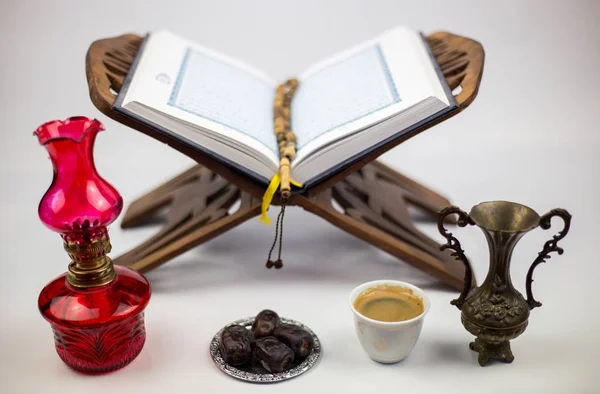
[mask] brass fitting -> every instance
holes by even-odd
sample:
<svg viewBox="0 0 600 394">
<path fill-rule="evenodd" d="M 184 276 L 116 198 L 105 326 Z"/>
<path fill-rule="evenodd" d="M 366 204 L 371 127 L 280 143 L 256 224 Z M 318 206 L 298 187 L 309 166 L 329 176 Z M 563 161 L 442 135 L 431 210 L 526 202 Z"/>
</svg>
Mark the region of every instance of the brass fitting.
<svg viewBox="0 0 600 394">
<path fill-rule="evenodd" d="M 71 259 L 68 269 L 68 275 L 67 280 L 70 285 L 77 288 L 88 288 L 102 286 L 111 282 L 116 276 L 112 260 L 107 255 L 111 249 L 111 245 L 107 234 L 102 234 L 102 236 L 88 241 L 81 241 L 65 240 L 64 247 Z"/>
</svg>

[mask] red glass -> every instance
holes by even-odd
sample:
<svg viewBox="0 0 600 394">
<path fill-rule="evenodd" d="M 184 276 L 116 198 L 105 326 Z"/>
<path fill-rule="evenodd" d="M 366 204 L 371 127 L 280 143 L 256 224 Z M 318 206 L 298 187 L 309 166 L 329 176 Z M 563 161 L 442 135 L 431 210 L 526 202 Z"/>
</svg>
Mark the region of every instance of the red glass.
<svg viewBox="0 0 600 394">
<path fill-rule="evenodd" d="M 90 374 L 106 373 L 123 367 L 131 362 L 142 350 L 145 341 L 144 312 L 151 295 L 149 283 L 142 275 L 126 267 L 114 266 L 118 276 L 110 283 L 100 287 L 85 289 L 77 289 L 67 284 L 66 272 L 52 281 L 42 290 L 38 301 L 39 309 L 45 319 L 50 323 L 54 333 L 56 350 L 61 359 L 72 368 L 80 372 Z"/>
<path fill-rule="evenodd" d="M 54 121 L 46 123 L 38 128 L 34 134 L 38 137 L 40 144 L 46 148 L 50 156 L 54 171 L 52 184 L 40 202 L 38 212 L 40 218 L 44 224 L 52 230 L 63 234 L 84 228 L 96 228 L 106 226 L 113 222 L 121 212 L 122 206 L 122 199 L 116 189 L 97 174 L 93 158 L 93 148 L 97 132 L 104 130 L 103 125 L 95 119 L 91 120 L 85 117 L 73 117 L 63 121 Z"/>
<path fill-rule="evenodd" d="M 141 351 L 145 341 L 144 312 L 151 295 L 149 283 L 142 275 L 128 268 L 116 266 L 116 278 L 106 285 L 84 288 L 77 288 L 70 285 L 66 272 L 44 287 L 38 299 L 39 310 L 53 329 L 57 353 L 68 366 L 80 372 L 90 374 L 106 373 L 123 367 L 133 360 Z M 52 230 L 60 233 L 66 243 L 76 243 L 83 250 L 93 244 L 97 245 L 103 237 L 108 241 L 107 226 L 117 218 L 122 208 L 122 198 L 114 187 L 100 177 L 96 170 L 93 159 L 93 147 L 97 133 L 105 129 L 100 122 L 83 117 L 73 117 L 63 121 L 53 121 L 40 126 L 34 133 L 50 155 L 54 172 L 52 184 L 40 202 L 38 213 L 43 223 Z M 97 252 L 101 258 L 107 250 L 101 249 Z M 89 258 L 85 253 L 79 257 Z"/>
</svg>

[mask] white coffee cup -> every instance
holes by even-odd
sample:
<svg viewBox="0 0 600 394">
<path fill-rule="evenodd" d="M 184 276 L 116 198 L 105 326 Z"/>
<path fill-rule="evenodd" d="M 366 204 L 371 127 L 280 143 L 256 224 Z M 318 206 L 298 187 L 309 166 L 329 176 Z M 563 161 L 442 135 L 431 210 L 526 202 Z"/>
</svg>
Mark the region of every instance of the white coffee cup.
<svg viewBox="0 0 600 394">
<path fill-rule="evenodd" d="M 415 286 L 401 281 L 391 280 L 376 280 L 359 285 L 350 293 L 349 304 L 354 316 L 355 328 L 361 345 L 370 358 L 380 363 L 397 363 L 407 357 L 415 345 L 420 334 L 425 316 L 430 308 L 430 299 L 422 290 Z M 354 306 L 357 297 L 366 290 L 382 285 L 395 286 L 411 289 L 415 295 L 422 299 L 424 310 L 419 316 L 408 320 L 396 322 L 387 322 L 371 319 L 359 313 Z"/>
</svg>

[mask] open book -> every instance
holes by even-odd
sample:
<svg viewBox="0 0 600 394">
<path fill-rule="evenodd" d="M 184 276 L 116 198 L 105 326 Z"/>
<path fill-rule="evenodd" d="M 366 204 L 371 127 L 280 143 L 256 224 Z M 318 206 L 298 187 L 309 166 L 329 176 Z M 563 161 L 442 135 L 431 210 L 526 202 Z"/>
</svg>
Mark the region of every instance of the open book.
<svg viewBox="0 0 600 394">
<path fill-rule="evenodd" d="M 456 109 L 456 103 L 423 36 L 417 32 L 398 27 L 376 38 L 324 60 L 297 76 L 299 84 L 291 105 L 291 129 L 297 136 L 297 152 L 291 164 L 291 178 L 307 187 L 335 173 L 348 164 L 363 157 L 383 144 L 406 135 L 421 125 Z M 273 103 L 278 82 L 247 65 L 165 31 L 148 34 L 141 48 L 114 105 L 113 109 L 180 140 L 194 148 L 208 154 L 265 184 L 279 171 L 279 148 L 273 129 Z"/>
</svg>

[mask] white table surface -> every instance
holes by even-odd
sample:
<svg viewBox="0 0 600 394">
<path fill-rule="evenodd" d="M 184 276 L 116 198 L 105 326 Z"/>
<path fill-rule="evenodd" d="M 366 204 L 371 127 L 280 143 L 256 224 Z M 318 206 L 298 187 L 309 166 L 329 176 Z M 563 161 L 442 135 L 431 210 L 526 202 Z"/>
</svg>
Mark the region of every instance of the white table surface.
<svg viewBox="0 0 600 394">
<path fill-rule="evenodd" d="M 0 181 L 2 186 L 0 217 L 1 266 L 0 277 L 0 393 L 214 393 L 218 392 L 289 393 L 376 393 L 385 390 L 414 393 L 600 393 L 596 362 L 600 323 L 597 294 L 600 193 L 600 100 L 599 3 L 590 2 L 517 1 L 511 2 L 288 1 L 272 2 L 189 1 L 100 1 L 0 2 Z M 85 52 L 93 40 L 118 34 L 167 28 L 254 65 L 278 79 L 298 73 L 313 62 L 398 24 L 429 32 L 443 29 L 480 40 L 486 49 L 485 72 L 479 96 L 467 111 L 407 142 L 381 157 L 386 163 L 442 193 L 464 209 L 484 200 L 505 199 L 527 204 L 542 213 L 559 206 L 573 213 L 572 231 L 562 243 L 566 254 L 553 257 L 536 271 L 534 293 L 545 305 L 533 311 L 527 331 L 512 344 L 516 360 L 510 365 L 495 363 L 481 369 L 468 345 L 472 338 L 461 326 L 459 311 L 448 302 L 458 294 L 430 277 L 300 209 L 291 209 L 286 217 L 285 268 L 279 271 L 264 269 L 264 259 L 274 231 L 253 220 L 149 273 L 154 295 L 147 310 L 147 342 L 140 356 L 124 370 L 101 377 L 86 377 L 70 371 L 56 355 L 50 328 L 37 312 L 37 294 L 48 281 L 66 269 L 68 261 L 58 236 L 45 229 L 37 217 L 37 204 L 51 181 L 51 165 L 31 132 L 44 121 L 81 114 L 101 119 L 109 129 L 99 137 L 96 149 L 97 166 L 129 202 L 192 165 L 189 159 L 152 139 L 109 120 L 93 107 L 88 97 L 84 69 Z M 318 367 L 293 381 L 269 386 L 246 384 L 225 376 L 214 367 L 207 351 L 210 339 L 223 324 L 256 313 L 266 307 L 308 324 L 322 340 L 323 356 Z M 371 361 L 358 345 L 346 299 L 351 289 L 362 282 L 383 278 L 406 280 L 425 289 L 433 301 L 420 339 L 409 359 L 388 367 Z M 538 229 L 523 239 L 514 253 L 512 272 L 514 283 L 524 292 L 525 272 L 550 233 Z M 487 272 L 487 246 L 478 228 L 457 230 L 480 282 Z M 116 223 L 111 229 L 115 257 L 141 242 L 157 228 L 122 231 Z M 433 224 L 423 230 L 435 235 Z"/>
</svg>

